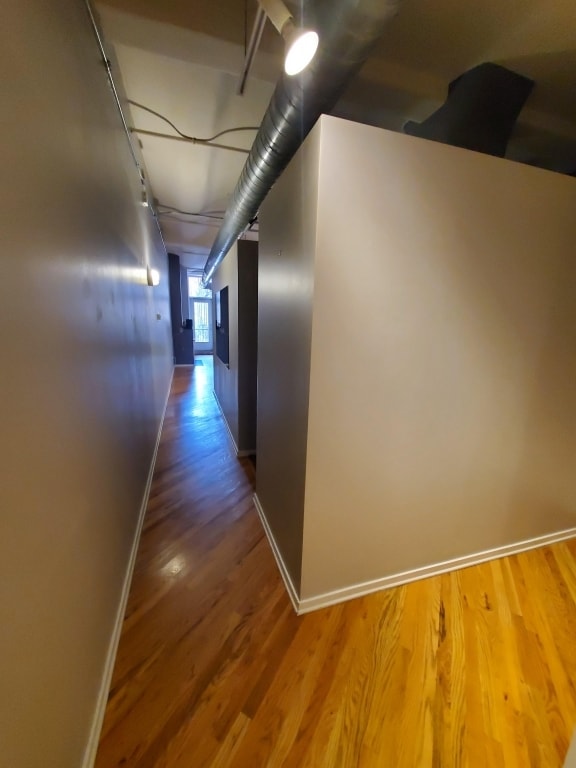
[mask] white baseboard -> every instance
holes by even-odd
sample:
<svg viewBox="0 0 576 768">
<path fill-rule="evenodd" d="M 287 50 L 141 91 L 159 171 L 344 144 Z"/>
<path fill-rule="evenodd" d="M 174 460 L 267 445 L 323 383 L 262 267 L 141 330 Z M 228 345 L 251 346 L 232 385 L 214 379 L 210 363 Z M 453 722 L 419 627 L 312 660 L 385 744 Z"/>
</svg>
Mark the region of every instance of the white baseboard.
<svg viewBox="0 0 576 768">
<path fill-rule="evenodd" d="M 219 401 L 216 391 L 213 389 L 213 395 L 226 427 L 228 436 L 230 440 L 236 457 L 239 458 L 255 455 L 257 451 L 254 449 L 244 449 L 240 450 L 237 445 L 235 438 L 232 432 L 223 409 Z"/>
<path fill-rule="evenodd" d="M 358 583 L 329 592 L 303 598 L 299 597 L 267 521 L 263 508 L 255 493 L 254 502 L 291 601 L 297 614 L 300 615 L 368 594 L 477 564 L 560 542 L 569 539 L 576 538 L 576 527 L 548 534 L 496 548 L 479 552 L 407 571 L 387 576 L 367 582 Z"/>
<path fill-rule="evenodd" d="M 491 560 L 508 556 L 576 537 L 576 528 L 572 528 L 542 536 L 465 556 L 400 573 L 391 575 L 368 582 L 361 583 L 330 592 L 305 598 L 299 599 L 296 610 L 298 614 L 306 613 L 351 599 L 369 594 L 374 592 L 470 566 Z"/>
<path fill-rule="evenodd" d="M 216 391 L 214 389 L 212 390 L 214 398 L 223 420 L 226 428 L 228 437 L 232 445 L 235 455 L 238 456 L 239 454 L 239 450 L 234 436 L 229 425 L 224 411 L 219 401 Z"/>
<path fill-rule="evenodd" d="M 108 698 L 109 691 L 127 603 L 141 535 L 155 468 L 156 460 L 173 379 L 174 365 L 172 372 L 158 430 L 139 513 L 137 525 L 114 624 L 111 638 L 106 658 L 94 716 L 81 768 L 92 768 L 95 761 Z"/>
<path fill-rule="evenodd" d="M 268 523 L 263 509 L 257 495 L 254 494 L 253 500 L 260 519 L 274 556 L 294 609 L 296 613 L 301 613 L 299 608 L 300 602 L 297 592 L 291 579 L 290 575 L 275 541 L 274 537 Z"/>
</svg>

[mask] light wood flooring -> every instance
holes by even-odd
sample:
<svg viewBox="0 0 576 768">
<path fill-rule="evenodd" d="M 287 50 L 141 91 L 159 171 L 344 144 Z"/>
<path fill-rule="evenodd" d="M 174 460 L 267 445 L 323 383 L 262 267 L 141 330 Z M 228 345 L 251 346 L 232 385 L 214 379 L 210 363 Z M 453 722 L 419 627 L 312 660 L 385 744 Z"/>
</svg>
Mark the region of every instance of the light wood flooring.
<svg viewBox="0 0 576 768">
<path fill-rule="evenodd" d="M 213 396 L 210 365 L 176 370 L 96 763 L 97 768 L 228 768 L 561 768 L 576 720 L 576 540 L 402 586 L 300 617 L 294 615 L 252 502 L 254 471 L 251 462 L 234 458 Z"/>
</svg>

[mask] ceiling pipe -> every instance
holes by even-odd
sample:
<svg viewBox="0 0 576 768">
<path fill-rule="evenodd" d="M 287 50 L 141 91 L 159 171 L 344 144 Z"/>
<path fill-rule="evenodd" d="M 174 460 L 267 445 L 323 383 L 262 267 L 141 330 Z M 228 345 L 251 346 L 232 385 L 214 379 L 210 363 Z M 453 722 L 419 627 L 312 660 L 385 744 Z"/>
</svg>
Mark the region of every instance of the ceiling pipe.
<svg viewBox="0 0 576 768">
<path fill-rule="evenodd" d="M 208 283 L 217 267 L 256 214 L 262 202 L 320 116 L 331 110 L 348 83 L 368 58 L 388 22 L 397 12 L 401 0 L 338 0 L 331 2 L 316 1 L 312 6 L 313 26 L 320 34 L 320 44 L 314 60 L 300 75 L 292 77 L 282 73 L 234 191 L 222 224 L 205 265 L 202 280 L 204 286 Z"/>
</svg>

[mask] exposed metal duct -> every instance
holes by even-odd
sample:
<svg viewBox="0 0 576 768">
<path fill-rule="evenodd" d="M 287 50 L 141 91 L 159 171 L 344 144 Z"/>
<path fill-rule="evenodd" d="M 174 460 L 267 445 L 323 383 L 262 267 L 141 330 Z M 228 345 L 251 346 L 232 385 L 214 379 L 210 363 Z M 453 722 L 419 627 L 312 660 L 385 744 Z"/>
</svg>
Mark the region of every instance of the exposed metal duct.
<svg viewBox="0 0 576 768">
<path fill-rule="evenodd" d="M 203 283 L 209 282 L 215 270 L 240 235 L 256 215 L 262 202 L 320 116 L 331 110 L 349 81 L 367 59 L 387 23 L 397 12 L 401 0 L 316 0 L 305 23 L 307 27 L 315 28 L 320 36 L 320 46 L 312 63 L 301 75 L 290 77 L 283 73 L 277 85 L 231 199 L 223 221 L 204 268 Z"/>
<path fill-rule="evenodd" d="M 534 81 L 526 77 L 497 64 L 486 62 L 467 71 L 449 84 L 448 96 L 444 104 L 421 123 L 410 121 L 405 124 L 404 133 L 500 157 L 505 156 L 508 143 L 519 114 L 534 85 Z"/>
</svg>

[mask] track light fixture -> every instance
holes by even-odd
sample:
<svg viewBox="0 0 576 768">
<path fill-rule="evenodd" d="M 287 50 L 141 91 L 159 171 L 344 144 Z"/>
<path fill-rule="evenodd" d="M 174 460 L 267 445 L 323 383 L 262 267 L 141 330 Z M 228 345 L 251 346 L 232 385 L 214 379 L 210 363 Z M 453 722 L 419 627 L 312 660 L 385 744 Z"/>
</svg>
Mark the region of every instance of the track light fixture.
<svg viewBox="0 0 576 768">
<path fill-rule="evenodd" d="M 282 0 L 258 0 L 260 5 L 274 26 L 284 39 L 286 44 L 286 50 L 284 66 L 286 74 L 293 75 L 300 73 L 307 67 L 315 55 L 319 41 L 318 35 L 315 31 L 296 26 L 292 16 Z"/>
</svg>

